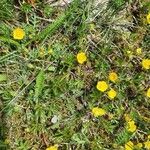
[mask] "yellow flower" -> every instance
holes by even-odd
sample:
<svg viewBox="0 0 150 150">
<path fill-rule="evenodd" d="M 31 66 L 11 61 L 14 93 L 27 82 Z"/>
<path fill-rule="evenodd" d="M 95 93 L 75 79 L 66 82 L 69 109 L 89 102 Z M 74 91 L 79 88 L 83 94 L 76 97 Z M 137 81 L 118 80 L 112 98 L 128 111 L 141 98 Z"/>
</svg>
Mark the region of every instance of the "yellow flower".
<svg viewBox="0 0 150 150">
<path fill-rule="evenodd" d="M 96 84 L 98 85 L 96 86 L 99 91 L 103 92 L 107 90 L 108 88 L 108 84 L 104 81 L 100 81 Z"/>
<path fill-rule="evenodd" d="M 116 97 L 117 93 L 115 90 L 111 89 L 112 90 L 108 91 L 108 96 L 110 99 L 114 99 Z"/>
<path fill-rule="evenodd" d="M 132 51 L 128 50 L 127 53 L 128 55 L 132 55 L 134 53 Z"/>
<path fill-rule="evenodd" d="M 125 150 L 133 150 L 133 148 L 134 144 L 130 141 L 126 143 L 125 146 Z"/>
<path fill-rule="evenodd" d="M 148 95 L 146 96 L 150 98 L 150 87 L 147 91 L 146 95 Z"/>
<path fill-rule="evenodd" d="M 135 146 L 138 148 L 142 148 L 143 146 L 143 144 L 141 143 L 139 143 Z"/>
<path fill-rule="evenodd" d="M 13 30 L 13 38 L 19 40 L 23 39 L 25 35 L 25 34 L 24 30 L 20 28 L 17 28 Z"/>
<path fill-rule="evenodd" d="M 96 107 L 95 106 L 92 110 L 92 112 L 95 117 L 102 116 L 106 114 L 106 111 L 104 109 Z"/>
<path fill-rule="evenodd" d="M 132 120 L 129 114 L 124 114 L 125 121 L 128 122 Z"/>
<path fill-rule="evenodd" d="M 47 150 L 58 150 L 58 145 L 53 145 L 55 146 L 51 146 L 47 148 L 45 149 Z"/>
<path fill-rule="evenodd" d="M 132 120 L 128 122 L 127 125 L 127 130 L 130 132 L 135 132 L 137 128 L 137 126 L 136 126 L 134 121 Z"/>
<path fill-rule="evenodd" d="M 142 49 L 141 48 L 137 48 L 136 51 L 136 52 L 139 56 L 142 52 Z"/>
<path fill-rule="evenodd" d="M 148 139 L 150 139 L 150 135 L 148 135 Z"/>
<path fill-rule="evenodd" d="M 45 55 L 45 50 L 46 49 L 42 48 L 40 49 L 39 50 L 39 57 L 44 57 Z"/>
<path fill-rule="evenodd" d="M 145 148 L 149 150 L 150 150 L 150 141 L 146 141 L 145 143 L 144 141 Z"/>
<path fill-rule="evenodd" d="M 150 59 L 144 59 L 143 58 L 142 63 L 143 68 L 148 69 L 150 69 Z"/>
<path fill-rule="evenodd" d="M 50 48 L 48 51 L 48 54 L 52 54 L 53 53 L 53 49 Z"/>
<path fill-rule="evenodd" d="M 113 81 L 111 82 L 116 82 L 118 80 L 118 76 L 115 72 L 111 72 L 110 74 L 109 72 L 109 80 Z"/>
<path fill-rule="evenodd" d="M 150 13 L 149 13 L 146 18 L 147 18 L 147 23 L 150 24 Z"/>
<path fill-rule="evenodd" d="M 83 64 L 87 59 L 86 54 L 83 52 L 81 52 L 77 54 L 77 61 L 81 64 Z"/>
<path fill-rule="evenodd" d="M 95 24 L 91 23 L 90 26 L 90 30 L 94 31 L 95 29 Z"/>
</svg>

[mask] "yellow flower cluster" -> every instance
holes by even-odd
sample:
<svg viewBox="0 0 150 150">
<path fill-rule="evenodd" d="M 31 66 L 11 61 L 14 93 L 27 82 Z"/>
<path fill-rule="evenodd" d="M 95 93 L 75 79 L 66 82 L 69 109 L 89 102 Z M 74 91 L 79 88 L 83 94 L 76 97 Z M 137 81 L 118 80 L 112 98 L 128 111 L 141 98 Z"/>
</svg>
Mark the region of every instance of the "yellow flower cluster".
<svg viewBox="0 0 150 150">
<path fill-rule="evenodd" d="M 137 48 L 135 52 L 131 51 L 132 50 L 127 50 L 127 54 L 129 58 L 133 58 L 134 54 L 139 55 L 143 54 L 142 53 L 142 48 Z"/>
<path fill-rule="evenodd" d="M 129 132 L 135 132 L 137 128 L 137 125 L 136 127 L 135 123 L 132 119 L 129 114 L 125 114 L 124 116 L 125 120 L 127 123 L 127 127 L 126 127 Z"/>
<path fill-rule="evenodd" d="M 140 143 L 140 142 L 135 145 L 132 141 L 128 141 L 125 145 L 125 150 L 131 150 L 145 148 L 146 150 L 150 150 L 150 144 L 149 135 L 147 141 L 143 142 L 145 143 Z"/>
<path fill-rule="evenodd" d="M 147 70 L 150 69 L 150 59 L 146 58 L 144 58 L 143 60 L 142 58 L 141 65 L 142 67 Z M 137 47 L 136 52 L 137 55 L 141 55 L 142 53 L 142 48 L 138 48 Z M 127 53 L 131 58 L 133 54 L 133 52 L 132 51 L 128 50 Z M 150 14 L 149 13 L 149 15 L 150 15 Z"/>
<path fill-rule="evenodd" d="M 144 146 L 143 145 L 142 143 L 137 143 L 139 144 L 134 145 L 132 141 L 128 141 L 125 145 L 125 150 L 133 150 L 134 148 L 139 149 L 140 149 Z"/>
<path fill-rule="evenodd" d="M 98 81 L 96 87 L 99 91 L 104 92 L 109 88 L 109 84 L 108 86 L 107 82 L 103 81 Z M 92 112 L 95 117 L 102 116 L 106 114 L 106 111 L 104 109 L 96 107 L 95 106 L 92 110 Z M 112 100 L 117 96 L 117 92 L 113 89 L 110 89 L 107 93 L 108 97 Z M 118 77 L 116 73 L 115 72 L 111 72 L 109 75 L 109 80 L 110 80 L 115 83 L 118 79 Z"/>
<path fill-rule="evenodd" d="M 108 86 L 107 82 L 103 81 L 98 81 L 97 85 L 96 86 L 96 87 L 99 91 L 104 92 L 109 88 L 109 84 Z M 109 72 L 109 77 L 108 77 L 110 81 L 114 82 L 114 83 L 118 80 L 118 76 L 115 72 L 111 72 L 110 74 Z M 110 89 L 107 93 L 108 97 L 112 100 L 117 96 L 117 92 L 113 89 Z"/>
</svg>

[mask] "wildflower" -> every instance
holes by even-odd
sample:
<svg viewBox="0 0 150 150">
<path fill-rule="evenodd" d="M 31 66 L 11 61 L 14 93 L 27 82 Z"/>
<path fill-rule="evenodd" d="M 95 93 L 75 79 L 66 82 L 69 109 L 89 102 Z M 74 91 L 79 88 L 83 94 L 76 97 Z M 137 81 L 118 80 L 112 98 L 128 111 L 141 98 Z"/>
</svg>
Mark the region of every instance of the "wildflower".
<svg viewBox="0 0 150 150">
<path fill-rule="evenodd" d="M 124 117 L 126 122 L 128 122 L 132 120 L 129 114 L 125 114 Z"/>
<path fill-rule="evenodd" d="M 126 143 L 125 146 L 125 150 L 133 150 L 133 148 L 134 144 L 130 141 Z"/>
<path fill-rule="evenodd" d="M 77 54 L 77 61 L 81 64 L 83 64 L 87 59 L 86 54 L 83 52 L 81 52 Z"/>
<path fill-rule="evenodd" d="M 127 55 L 131 60 L 133 57 L 133 52 L 129 50 L 127 51 Z"/>
<path fill-rule="evenodd" d="M 20 28 L 17 28 L 13 30 L 13 38 L 19 40 L 23 39 L 25 35 L 25 34 L 24 30 Z"/>
<path fill-rule="evenodd" d="M 146 149 L 150 150 L 150 141 L 146 141 L 145 143 L 144 141 L 144 145 Z"/>
<path fill-rule="evenodd" d="M 146 95 L 148 95 L 146 96 L 150 98 L 150 87 L 147 91 Z"/>
<path fill-rule="evenodd" d="M 128 122 L 127 125 L 127 130 L 130 132 L 135 132 L 137 127 L 135 124 L 136 123 L 132 120 Z"/>
<path fill-rule="evenodd" d="M 142 65 L 144 69 L 150 69 L 150 59 L 143 59 L 142 61 Z"/>
<path fill-rule="evenodd" d="M 39 49 L 39 57 L 41 57 L 41 58 L 45 56 L 45 50 L 46 49 L 43 48 Z"/>
<path fill-rule="evenodd" d="M 135 146 L 138 148 L 142 148 L 143 146 L 143 144 L 141 143 L 139 143 Z"/>
<path fill-rule="evenodd" d="M 52 54 L 53 53 L 53 49 L 50 48 L 48 51 L 48 54 Z"/>
<path fill-rule="evenodd" d="M 96 107 L 95 106 L 92 110 L 92 112 L 95 117 L 102 116 L 106 114 L 106 111 L 104 109 Z"/>
<path fill-rule="evenodd" d="M 150 24 L 150 13 L 149 13 L 146 18 L 147 18 L 147 23 Z"/>
<path fill-rule="evenodd" d="M 133 54 L 133 52 L 129 50 L 127 52 L 128 56 L 129 55 Z"/>
<path fill-rule="evenodd" d="M 58 145 L 53 145 L 55 146 L 51 146 L 47 148 L 45 149 L 47 150 L 58 150 Z"/>
<path fill-rule="evenodd" d="M 118 78 L 118 76 L 115 72 L 111 72 L 110 74 L 109 72 L 109 80 L 113 81 L 111 82 L 116 82 Z"/>
<path fill-rule="evenodd" d="M 108 84 L 104 81 L 100 81 L 96 84 L 98 85 L 96 86 L 99 91 L 103 92 L 107 90 L 108 88 Z"/>
<path fill-rule="evenodd" d="M 90 26 L 90 30 L 93 31 L 95 30 L 95 24 L 91 23 Z"/>
<path fill-rule="evenodd" d="M 141 48 L 137 48 L 136 51 L 136 52 L 139 56 L 142 52 L 142 49 Z"/>
<path fill-rule="evenodd" d="M 110 99 L 114 99 L 116 97 L 117 93 L 115 90 L 111 89 L 112 90 L 108 91 L 108 96 Z"/>
</svg>

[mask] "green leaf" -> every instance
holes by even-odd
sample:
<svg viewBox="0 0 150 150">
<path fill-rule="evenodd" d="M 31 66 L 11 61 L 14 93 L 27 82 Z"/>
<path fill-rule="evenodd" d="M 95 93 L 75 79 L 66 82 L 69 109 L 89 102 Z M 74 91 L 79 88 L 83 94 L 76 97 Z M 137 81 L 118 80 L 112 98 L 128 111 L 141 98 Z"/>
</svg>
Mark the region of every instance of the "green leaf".
<svg viewBox="0 0 150 150">
<path fill-rule="evenodd" d="M 72 136 L 72 140 L 76 141 L 78 144 L 85 144 L 87 142 L 85 140 L 81 139 L 80 135 L 79 134 L 75 134 Z"/>
<path fill-rule="evenodd" d="M 7 76 L 4 74 L 0 74 L 0 82 L 5 81 L 7 80 Z"/>
</svg>

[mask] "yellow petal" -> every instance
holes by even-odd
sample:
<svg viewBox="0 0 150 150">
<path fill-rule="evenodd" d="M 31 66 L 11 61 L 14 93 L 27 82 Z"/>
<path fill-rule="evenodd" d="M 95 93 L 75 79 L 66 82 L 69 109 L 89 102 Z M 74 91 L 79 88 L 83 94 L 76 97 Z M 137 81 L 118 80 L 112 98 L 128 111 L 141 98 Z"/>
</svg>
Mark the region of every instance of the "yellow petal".
<svg viewBox="0 0 150 150">
<path fill-rule="evenodd" d="M 146 141 L 145 143 L 144 141 L 144 147 L 149 150 L 150 148 L 150 141 Z"/>
<path fill-rule="evenodd" d="M 110 99 L 114 99 L 116 97 L 117 93 L 115 90 L 111 89 L 112 90 L 108 91 L 108 96 Z"/>
<path fill-rule="evenodd" d="M 126 122 L 128 122 L 132 120 L 129 114 L 125 114 L 124 117 Z"/>
<path fill-rule="evenodd" d="M 96 107 L 95 106 L 92 110 L 92 112 L 95 117 L 102 116 L 106 114 L 106 111 L 104 109 Z"/>
<path fill-rule="evenodd" d="M 100 81 L 96 84 L 98 85 L 96 86 L 99 91 L 103 92 L 107 90 L 108 88 L 108 84 L 104 81 Z"/>
<path fill-rule="evenodd" d="M 142 52 L 142 49 L 141 48 L 137 48 L 136 51 L 136 52 L 139 56 Z"/>
<path fill-rule="evenodd" d="M 48 51 L 48 54 L 52 54 L 53 53 L 53 49 L 50 48 Z"/>
<path fill-rule="evenodd" d="M 147 18 L 147 23 L 150 24 L 150 13 L 149 13 L 146 18 Z"/>
<path fill-rule="evenodd" d="M 47 150 L 58 150 L 58 145 L 53 145 L 55 146 L 51 146 L 47 148 L 45 149 Z"/>
<path fill-rule="evenodd" d="M 146 95 L 148 95 L 146 96 L 150 98 L 150 87 L 147 91 Z"/>
<path fill-rule="evenodd" d="M 127 128 L 129 132 L 135 132 L 137 128 L 134 121 L 133 120 L 128 122 L 128 127 Z"/>
<path fill-rule="evenodd" d="M 142 65 L 144 69 L 150 69 L 150 59 L 143 59 L 142 61 Z"/>
<path fill-rule="evenodd" d="M 81 64 L 83 64 L 87 59 L 86 54 L 83 52 L 81 52 L 77 54 L 77 61 Z"/>
<path fill-rule="evenodd" d="M 115 72 L 111 72 L 110 74 L 109 72 L 109 80 L 113 81 L 111 82 L 116 82 L 118 80 L 118 76 Z"/>
<path fill-rule="evenodd" d="M 142 148 L 143 146 L 143 144 L 141 143 L 139 143 L 135 146 L 138 148 Z"/>
<path fill-rule="evenodd" d="M 20 28 L 17 28 L 13 30 L 13 38 L 19 40 L 23 39 L 25 35 L 25 34 L 24 30 Z"/>
<path fill-rule="evenodd" d="M 125 150 L 133 150 L 133 148 L 134 144 L 130 141 L 126 143 L 125 146 Z"/>
</svg>

